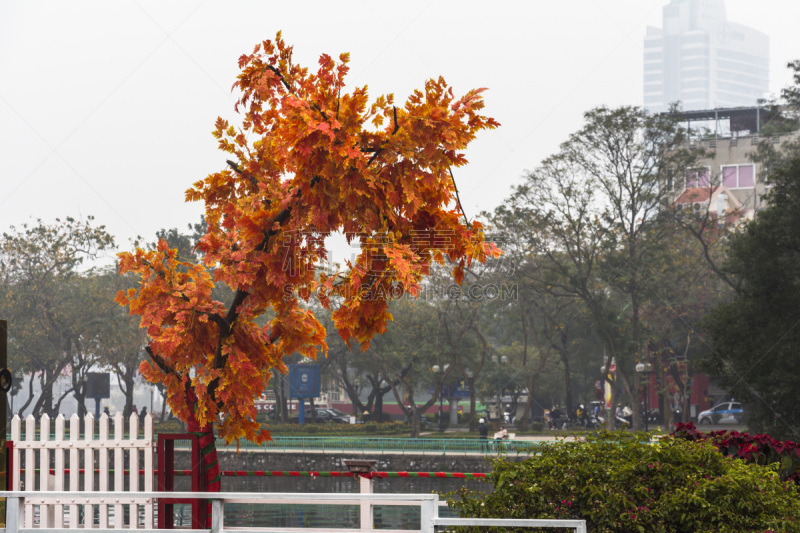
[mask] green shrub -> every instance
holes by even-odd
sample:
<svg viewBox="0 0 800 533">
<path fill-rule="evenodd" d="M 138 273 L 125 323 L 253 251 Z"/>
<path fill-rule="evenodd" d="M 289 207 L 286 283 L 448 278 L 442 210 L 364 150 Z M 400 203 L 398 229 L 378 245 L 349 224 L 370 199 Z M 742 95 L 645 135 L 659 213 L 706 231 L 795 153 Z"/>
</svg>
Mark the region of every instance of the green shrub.
<svg viewBox="0 0 800 533">
<path fill-rule="evenodd" d="M 447 495 L 449 505 L 458 510 L 461 516 L 477 517 L 579 519 L 586 520 L 588 531 L 615 533 L 663 533 L 694 532 L 735 533 L 775 531 L 800 532 L 800 495 L 793 484 L 781 482 L 774 465 L 767 467 L 749 464 L 723 456 L 709 443 L 688 441 L 667 437 L 653 444 L 648 443 L 648 434 L 606 433 L 585 435 L 582 441 L 557 441 L 538 445 L 535 454 L 520 462 L 500 456 L 493 461 L 493 492 L 489 495 L 464 489 Z"/>
<path fill-rule="evenodd" d="M 172 433 L 185 433 L 186 429 L 184 424 L 178 418 L 173 418 L 163 421 L 158 421 L 154 422 L 154 431 L 156 434 L 163 433 L 169 434 Z"/>
<path fill-rule="evenodd" d="M 543 431 L 545 426 L 544 423 L 540 422 L 531 422 L 528 426 L 528 430 L 532 432 L 541 432 Z"/>
</svg>

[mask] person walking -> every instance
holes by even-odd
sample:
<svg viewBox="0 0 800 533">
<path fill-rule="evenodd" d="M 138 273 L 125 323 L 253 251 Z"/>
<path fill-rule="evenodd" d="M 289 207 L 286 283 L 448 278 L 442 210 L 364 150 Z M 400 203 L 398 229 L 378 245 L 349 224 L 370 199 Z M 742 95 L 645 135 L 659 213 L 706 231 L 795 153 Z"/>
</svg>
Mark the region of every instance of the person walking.
<svg viewBox="0 0 800 533">
<path fill-rule="evenodd" d="M 480 418 L 479 423 L 478 429 L 480 442 L 481 446 L 481 452 L 484 453 L 488 451 L 488 427 L 485 422 L 485 418 Z"/>
</svg>

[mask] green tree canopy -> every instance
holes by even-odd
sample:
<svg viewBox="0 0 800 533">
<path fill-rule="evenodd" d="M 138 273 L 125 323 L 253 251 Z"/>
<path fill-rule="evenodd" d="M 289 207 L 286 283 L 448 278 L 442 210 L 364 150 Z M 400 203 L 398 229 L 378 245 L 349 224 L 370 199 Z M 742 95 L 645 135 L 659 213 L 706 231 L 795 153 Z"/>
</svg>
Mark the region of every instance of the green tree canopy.
<svg viewBox="0 0 800 533">
<path fill-rule="evenodd" d="M 746 403 L 745 416 L 751 430 L 768 433 L 774 437 L 795 440 L 800 439 L 800 405 L 797 400 L 797 380 L 800 375 L 800 246 L 800 156 L 796 155 L 776 170 L 770 179 L 774 185 L 768 196 L 769 204 L 742 232 L 732 238 L 726 269 L 737 282 L 735 295 L 732 300 L 717 307 L 705 319 L 705 328 L 715 348 L 706 361 L 708 370 L 719 379 L 721 386 Z"/>
<path fill-rule="evenodd" d="M 13 227 L 0 237 L 0 313 L 9 319 L 9 342 L 12 370 L 32 374 L 29 399 L 34 402 L 33 413 L 36 417 L 43 412 L 55 417 L 61 398 L 54 398 L 53 387 L 57 379 L 66 372 L 78 377 L 92 364 L 91 331 L 95 317 L 94 301 L 97 296 L 87 272 L 80 271 L 83 261 L 97 257 L 114 246 L 113 239 L 102 226 L 94 226 L 92 216 L 83 221 L 69 217 L 49 225 L 37 219 L 36 224 L 22 224 L 19 228 Z M 73 388 L 80 405 L 82 401 L 82 379 L 74 379 Z M 33 396 L 33 375 L 38 378 L 41 392 L 37 397 Z"/>
</svg>

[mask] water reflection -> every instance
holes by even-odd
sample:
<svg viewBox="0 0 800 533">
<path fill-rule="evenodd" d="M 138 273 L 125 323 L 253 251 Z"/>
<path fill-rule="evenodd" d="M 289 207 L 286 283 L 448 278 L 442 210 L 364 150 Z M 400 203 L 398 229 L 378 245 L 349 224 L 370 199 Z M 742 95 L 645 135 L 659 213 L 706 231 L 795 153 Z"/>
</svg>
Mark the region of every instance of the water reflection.
<svg viewBox="0 0 800 533">
<path fill-rule="evenodd" d="M 296 528 L 359 528 L 359 509 L 357 505 L 340 506 L 299 504 L 266 505 L 260 504 L 230 504 L 225 506 L 225 526 L 230 527 L 255 527 L 262 526 Z M 359 493 L 359 482 L 356 478 L 302 477 L 225 477 L 222 484 L 224 492 L 242 492 Z M 374 493 L 389 494 L 424 494 L 449 492 L 465 486 L 474 491 L 491 492 L 491 483 L 453 478 L 386 478 L 374 480 Z M 420 511 L 418 506 L 377 506 L 373 509 L 374 529 L 420 529 Z M 191 508 L 187 505 L 175 505 L 175 524 L 185 527 L 191 526 Z M 189 478 L 176 479 L 176 491 L 190 490 Z M 441 509 L 440 516 L 449 516 L 446 509 Z"/>
</svg>

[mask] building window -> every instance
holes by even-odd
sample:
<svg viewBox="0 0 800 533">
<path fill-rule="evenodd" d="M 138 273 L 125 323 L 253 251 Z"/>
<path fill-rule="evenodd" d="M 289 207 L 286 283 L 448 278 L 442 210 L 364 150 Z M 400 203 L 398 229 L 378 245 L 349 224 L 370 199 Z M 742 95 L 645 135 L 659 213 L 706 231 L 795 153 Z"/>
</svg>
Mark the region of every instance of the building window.
<svg viewBox="0 0 800 533">
<path fill-rule="evenodd" d="M 755 184 L 754 164 L 745 164 L 743 165 L 722 165 L 722 181 L 723 185 L 730 189 L 743 188 L 752 188 Z"/>
<path fill-rule="evenodd" d="M 342 398 L 342 389 L 335 381 L 331 380 L 330 382 L 326 383 L 323 389 L 323 393 L 327 398 L 327 402 L 340 402 Z"/>
<path fill-rule="evenodd" d="M 686 188 L 710 187 L 710 170 L 707 166 L 702 168 L 692 169 L 686 171 L 685 184 L 686 182 Z"/>
</svg>

